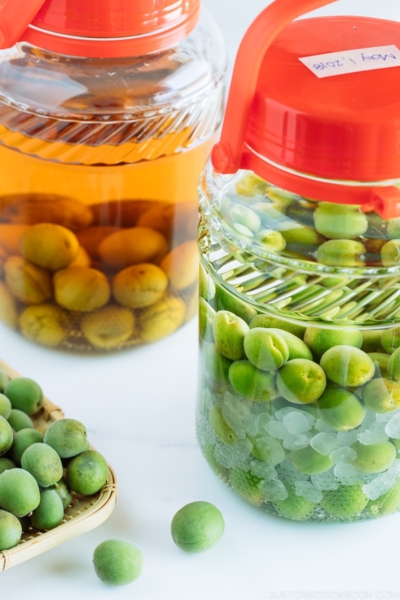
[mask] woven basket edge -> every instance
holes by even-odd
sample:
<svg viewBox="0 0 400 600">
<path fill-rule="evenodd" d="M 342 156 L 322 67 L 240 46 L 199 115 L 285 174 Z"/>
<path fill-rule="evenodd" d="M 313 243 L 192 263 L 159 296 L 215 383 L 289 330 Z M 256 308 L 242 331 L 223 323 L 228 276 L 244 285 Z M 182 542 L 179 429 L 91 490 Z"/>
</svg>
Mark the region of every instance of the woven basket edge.
<svg viewBox="0 0 400 600">
<path fill-rule="evenodd" d="M 107 520 L 111 515 L 117 503 L 117 480 L 115 472 L 109 464 L 108 466 L 109 475 L 105 486 L 108 490 L 98 492 L 99 496 L 93 506 L 80 516 L 73 518 L 54 529 L 43 533 L 40 537 L 30 540 L 7 551 L 0 552 L 0 573 L 24 562 L 97 527 Z M 43 408 L 48 415 L 48 420 L 58 420 L 64 417 L 64 411 L 45 396 Z M 13 378 L 22 376 L 6 363 L 0 359 L 0 368 L 4 370 Z M 77 534 L 76 528 L 81 529 Z"/>
</svg>

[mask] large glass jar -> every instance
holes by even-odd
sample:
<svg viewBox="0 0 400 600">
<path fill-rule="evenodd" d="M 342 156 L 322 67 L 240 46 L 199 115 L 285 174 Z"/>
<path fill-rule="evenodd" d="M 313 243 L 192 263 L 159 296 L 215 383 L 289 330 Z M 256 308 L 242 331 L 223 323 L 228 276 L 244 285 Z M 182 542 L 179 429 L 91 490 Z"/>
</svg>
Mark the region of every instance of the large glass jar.
<svg viewBox="0 0 400 600">
<path fill-rule="evenodd" d="M 400 509 L 400 224 L 400 218 L 386 220 L 373 211 L 365 213 L 359 207 L 312 201 L 274 186 L 247 170 L 232 176 L 217 175 L 209 164 L 201 182 L 202 215 L 199 233 L 201 255 L 200 320 L 201 379 L 197 416 L 197 434 L 202 451 L 213 470 L 239 495 L 262 510 L 296 520 L 329 521 L 354 521 L 389 514 Z"/>
<path fill-rule="evenodd" d="M 102 57 L 76 52 L 69 54 L 22 41 L 9 50 L 0 51 L 0 250 L 1 269 L 0 296 L 0 318 L 31 340 L 47 346 L 80 351 L 108 351 L 155 341 L 175 331 L 195 314 L 197 302 L 197 181 L 220 125 L 224 94 L 225 52 L 218 29 L 210 17 L 204 14 L 196 28 L 177 42 L 148 53 Z M 58 38 L 42 28 L 53 7 L 60 11 L 71 4 L 75 16 L 84 14 L 74 0 L 64 3 L 48 0 L 26 40 L 36 32 L 43 44 L 49 40 L 68 41 L 70 33 Z M 176 13 L 180 5 L 198 8 L 198 1 L 173 5 Z M 80 37 L 81 43 L 90 49 L 91 39 Z M 87 1 L 87 11 L 101 9 Z M 157 10 L 164 3 L 146 2 Z M 104 15 L 112 4 L 106 3 Z"/>
<path fill-rule="evenodd" d="M 356 16 L 298 19 L 308 11 L 329 4 L 328 0 L 276 0 L 259 15 L 244 37 L 236 63 L 220 141 L 215 147 L 201 181 L 201 220 L 198 239 L 201 253 L 200 316 L 201 377 L 197 418 L 198 438 L 206 459 L 219 477 L 248 502 L 276 515 L 300 521 L 356 521 L 389 514 L 400 509 L 400 204 L 400 97 L 397 85 L 399 52 L 386 43 L 400 44 L 400 23 Z"/>
</svg>

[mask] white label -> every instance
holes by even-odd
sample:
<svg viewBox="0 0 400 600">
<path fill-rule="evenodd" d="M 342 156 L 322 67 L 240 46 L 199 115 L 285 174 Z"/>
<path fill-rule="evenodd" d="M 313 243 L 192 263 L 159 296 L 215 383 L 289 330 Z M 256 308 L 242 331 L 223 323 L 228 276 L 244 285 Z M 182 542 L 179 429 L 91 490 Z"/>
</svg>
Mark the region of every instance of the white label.
<svg viewBox="0 0 400 600">
<path fill-rule="evenodd" d="M 299 60 L 319 78 L 323 78 L 352 73 L 375 70 L 391 68 L 400 66 L 400 50 L 394 45 L 389 46 L 361 49 L 341 52 L 337 52 L 301 58 Z"/>
</svg>

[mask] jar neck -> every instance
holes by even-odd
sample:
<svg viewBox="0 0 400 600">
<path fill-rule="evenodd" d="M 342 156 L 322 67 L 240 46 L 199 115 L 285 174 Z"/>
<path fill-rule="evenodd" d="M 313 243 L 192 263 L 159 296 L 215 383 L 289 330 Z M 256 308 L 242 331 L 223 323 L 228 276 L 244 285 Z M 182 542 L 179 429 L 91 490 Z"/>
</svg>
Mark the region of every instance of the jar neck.
<svg viewBox="0 0 400 600">
<path fill-rule="evenodd" d="M 364 212 L 374 211 L 385 219 L 400 217 L 400 178 L 381 181 L 366 181 L 327 179 L 313 174 L 301 172 L 277 163 L 258 153 L 247 144 L 243 156 L 243 168 L 253 171 L 265 180 L 273 182 L 277 186 L 296 194 L 309 198 L 322 201 L 346 205 L 359 205 Z"/>
</svg>

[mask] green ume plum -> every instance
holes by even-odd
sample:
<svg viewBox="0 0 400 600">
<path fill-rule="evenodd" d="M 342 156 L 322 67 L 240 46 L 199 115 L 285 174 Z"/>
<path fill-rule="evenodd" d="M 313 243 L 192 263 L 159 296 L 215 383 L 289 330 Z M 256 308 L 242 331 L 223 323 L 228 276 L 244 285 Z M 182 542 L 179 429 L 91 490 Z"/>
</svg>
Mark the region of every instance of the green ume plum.
<svg viewBox="0 0 400 600">
<path fill-rule="evenodd" d="M 24 516 L 26 517 L 22 517 L 18 518 L 19 523 L 20 522 L 22 529 L 23 533 L 27 532 L 30 529 L 31 525 L 31 520 L 29 516 Z"/>
<path fill-rule="evenodd" d="M 400 264 L 400 240 L 393 240 L 388 242 L 382 247 L 381 252 L 381 259 L 383 266 L 387 267 L 391 267 L 396 266 Z"/>
<path fill-rule="evenodd" d="M 22 467 L 32 475 L 36 480 L 41 488 L 47 488 L 57 483 L 63 477 L 63 467 L 60 457 L 54 449 L 46 444 L 42 443 L 34 443 L 27 448 L 22 455 L 21 462 Z"/>
<path fill-rule="evenodd" d="M 272 466 L 275 466 L 281 463 L 285 458 L 285 453 L 281 445 L 278 441 L 269 436 L 262 436 L 251 440 L 254 444 L 252 451 L 252 455 L 260 461 Z"/>
<path fill-rule="evenodd" d="M 257 202 L 251 206 L 261 219 L 263 227 L 274 230 L 275 231 L 279 229 L 282 224 L 287 223 L 287 218 L 279 208 L 278 206 L 271 203 L 260 201 L 262 202 Z"/>
<path fill-rule="evenodd" d="M 212 301 L 215 295 L 215 285 L 211 277 L 207 273 L 202 265 L 200 265 L 199 284 L 199 293 L 200 297 L 207 301 Z"/>
<path fill-rule="evenodd" d="M 375 500 L 371 500 L 368 504 L 367 508 L 369 515 L 373 516 L 373 517 L 389 515 L 399 510 L 400 508 L 400 482 L 399 482 L 387 492 Z"/>
<path fill-rule="evenodd" d="M 323 499 L 321 505 L 331 517 L 342 519 L 351 519 L 360 515 L 368 503 L 368 497 L 364 494 L 361 483 L 360 485 L 348 486 L 340 486 L 338 489 L 324 492 Z"/>
<path fill-rule="evenodd" d="M 333 239 L 354 239 L 362 235 L 367 231 L 368 225 L 368 221 L 366 215 L 360 211 L 358 207 L 354 206 L 349 206 L 337 204 L 321 203 L 315 211 L 314 216 L 315 227 L 318 232 L 326 237 Z"/>
<path fill-rule="evenodd" d="M 254 234 L 250 229 L 243 225 L 239 223 L 234 223 L 233 226 L 237 233 L 241 235 L 249 238 L 253 238 Z"/>
<path fill-rule="evenodd" d="M 252 232 L 255 233 L 259 231 L 261 227 L 261 220 L 257 213 L 247 207 L 240 205 L 234 205 L 230 211 L 230 217 L 233 223 L 244 226 Z"/>
<path fill-rule="evenodd" d="M 298 337 L 291 333 L 283 330 L 271 328 L 268 330 L 281 336 L 287 344 L 289 352 L 289 361 L 295 359 L 300 358 L 310 360 L 313 358 L 312 353 L 308 346 L 301 340 Z"/>
<path fill-rule="evenodd" d="M 305 521 L 311 518 L 315 510 L 315 506 L 316 505 L 301 497 L 296 495 L 293 489 L 288 490 L 289 495 L 285 500 L 275 501 L 273 505 L 280 516 L 297 521 Z"/>
<path fill-rule="evenodd" d="M 376 413 L 381 414 L 388 413 L 393 411 L 400 407 L 400 383 L 384 378 L 374 379 L 363 388 L 362 396 L 365 406 L 370 410 Z"/>
<path fill-rule="evenodd" d="M 61 419 L 51 424 L 46 431 L 44 438 L 45 443 L 53 448 L 61 458 L 70 458 L 75 456 L 86 450 L 88 444 L 86 434 L 86 430 L 84 425 L 78 421 L 71 419 Z"/>
<path fill-rule="evenodd" d="M 256 316 L 251 320 L 250 325 L 250 329 L 260 328 L 277 329 L 286 331 L 294 335 L 302 340 L 305 332 L 306 328 L 300 325 L 295 324 L 275 316 L 272 316 L 264 314 L 261 314 Z"/>
<path fill-rule="evenodd" d="M 204 361 L 206 370 L 209 377 L 216 382 L 223 384 L 228 382 L 229 370 L 232 362 L 221 354 L 218 350 L 215 344 L 207 343 L 203 347 L 204 355 Z"/>
<path fill-rule="evenodd" d="M 107 463 L 102 455 L 96 451 L 90 450 L 84 452 L 72 459 L 67 468 L 67 482 L 71 490 L 82 495 L 89 496 L 97 493 L 106 484 L 108 476 L 108 467 Z"/>
<path fill-rule="evenodd" d="M 394 328 L 392 329 L 388 329 L 383 332 L 381 336 L 381 343 L 384 349 L 387 353 L 392 354 L 396 349 L 400 347 L 400 328 Z"/>
<path fill-rule="evenodd" d="M 43 443 L 43 435 L 37 430 L 28 428 L 21 430 L 15 434 L 12 445 L 10 454 L 12 458 L 15 463 L 20 464 L 22 456 L 26 449 L 33 444 L 39 443 Z"/>
<path fill-rule="evenodd" d="M 287 344 L 282 336 L 267 329 L 261 328 L 256 328 L 251 330 L 245 335 L 244 342 L 244 347 L 245 353 L 249 361 L 256 367 L 265 371 L 271 371 L 276 370 L 286 363 L 289 357 L 289 350 Z"/>
<path fill-rule="evenodd" d="M 365 415 L 365 410 L 362 404 L 356 395 L 344 389 L 336 388 L 338 389 L 327 389 L 317 402 L 318 413 L 321 419 L 329 426 L 338 431 L 348 431 L 356 428 L 363 422 Z"/>
<path fill-rule="evenodd" d="M 381 343 L 382 332 L 379 330 L 374 330 L 372 331 L 363 331 L 362 333 L 363 339 L 363 343 L 361 347 L 362 350 L 367 353 L 384 353 L 385 351 Z M 347 343 L 347 345 L 353 345 L 348 343 Z"/>
<path fill-rule="evenodd" d="M 363 257 L 366 251 L 365 246 L 360 242 L 342 239 L 331 240 L 319 246 L 317 253 L 317 259 L 319 263 L 329 266 L 336 267 L 361 267 L 365 265 Z"/>
<path fill-rule="evenodd" d="M 11 427 L 4 417 L 0 417 L 0 457 L 7 453 L 11 447 L 13 442 L 13 432 Z"/>
<path fill-rule="evenodd" d="M 7 458 L 3 457 L 1 458 L 0 459 L 0 475 L 4 472 L 11 469 L 16 468 L 16 464 L 11 460 Z"/>
<path fill-rule="evenodd" d="M 320 364 L 329 380 L 342 386 L 349 387 L 354 387 L 361 386 L 367 383 L 374 377 L 375 371 L 375 365 L 368 355 L 359 349 L 346 345 L 333 347 L 324 353 L 321 359 Z"/>
<path fill-rule="evenodd" d="M 268 183 L 257 175 L 253 173 L 248 173 L 237 182 L 235 188 L 237 194 L 244 196 L 247 198 L 251 198 L 257 195 L 264 195 L 268 187 Z"/>
<path fill-rule="evenodd" d="M 281 233 L 285 240 L 287 244 L 298 244 L 312 246 L 318 246 L 325 241 L 325 237 L 320 234 L 314 229 L 310 227 L 297 226 L 293 226 L 293 228 L 283 229 Z"/>
<path fill-rule="evenodd" d="M 235 441 L 238 438 L 231 428 L 226 422 L 219 407 L 215 406 L 210 410 L 209 417 L 210 424 L 215 434 L 224 444 L 228 445 L 232 445 Z"/>
<path fill-rule="evenodd" d="M 286 246 L 286 242 L 283 236 L 280 232 L 268 229 L 264 229 L 257 234 L 257 239 L 262 246 L 264 250 L 271 252 L 278 252 L 284 250 Z"/>
<path fill-rule="evenodd" d="M 280 369 L 277 378 L 277 384 L 278 390 L 283 397 L 290 402 L 297 404 L 309 404 L 315 402 L 323 393 L 326 387 L 326 378 L 323 369 L 317 364 L 309 360 L 303 359 L 295 359 L 290 361 Z"/>
<path fill-rule="evenodd" d="M 0 509 L 0 552 L 11 549 L 18 545 L 21 539 L 22 533 L 22 529 L 21 525 L 19 521 L 15 516 L 10 513 Z"/>
<path fill-rule="evenodd" d="M 385 442 L 380 444 L 364 445 L 357 441 L 350 447 L 356 452 L 357 456 L 352 463 L 361 473 L 368 474 L 372 474 L 379 473 L 388 469 L 396 458 L 396 448 L 389 442 Z"/>
<path fill-rule="evenodd" d="M 30 378 L 15 378 L 9 382 L 5 390 L 5 394 L 10 400 L 13 408 L 20 410 L 30 415 L 37 413 L 43 405 L 44 399 L 42 390 L 38 384 Z"/>
<path fill-rule="evenodd" d="M 126 541 L 116 540 L 106 540 L 96 547 L 93 557 L 93 563 L 96 574 L 102 582 L 112 586 L 120 586 L 130 584 L 139 578 L 141 574 L 143 565 L 143 556 L 141 551 L 132 544 Z"/>
<path fill-rule="evenodd" d="M 214 321 L 213 330 L 215 343 L 218 350 L 222 355 L 231 360 L 239 360 L 245 357 L 244 350 L 244 341 L 246 333 L 249 331 L 249 327 L 243 319 L 228 311 L 221 311 L 216 314 Z"/>
<path fill-rule="evenodd" d="M 15 468 L 4 472 L 0 476 L 0 507 L 18 517 L 24 517 L 37 508 L 40 501 L 40 494 L 38 484 L 31 474 L 22 469 Z"/>
<path fill-rule="evenodd" d="M 9 417 L 11 413 L 12 408 L 10 400 L 3 394 L 0 393 L 0 416 L 1 416 L 7 420 Z"/>
<path fill-rule="evenodd" d="M 262 480 L 248 471 L 238 468 L 233 468 L 230 474 L 230 483 L 234 491 L 245 500 L 254 506 L 260 507 L 264 503 L 264 499 L 259 487 Z"/>
<path fill-rule="evenodd" d="M 269 184 L 267 184 L 267 189 L 265 190 L 265 194 L 267 197 L 278 209 L 283 211 L 287 209 L 292 206 L 294 202 L 300 199 L 300 197 L 280 188 L 272 186 Z"/>
<path fill-rule="evenodd" d="M 305 333 L 304 341 L 317 358 L 321 358 L 324 353 L 332 347 L 344 345 L 361 348 L 363 341 L 363 336 L 361 332 L 356 330 L 332 329 L 324 329 L 313 327 L 308 327 Z"/>
<path fill-rule="evenodd" d="M 209 303 L 201 297 L 199 304 L 199 332 L 201 337 L 206 341 L 210 342 L 214 342 L 213 327 L 216 313 Z"/>
<path fill-rule="evenodd" d="M 40 504 L 33 512 L 31 519 L 31 523 L 36 529 L 51 530 L 61 524 L 64 516 L 64 510 L 62 502 L 55 490 L 43 490 L 40 495 Z"/>
<path fill-rule="evenodd" d="M 243 319 L 246 323 L 250 323 L 253 318 L 257 315 L 257 310 L 225 290 L 221 286 L 217 286 L 215 293 L 216 311 L 226 310 L 235 314 L 239 317 Z"/>
<path fill-rule="evenodd" d="M 34 425 L 30 417 L 24 412 L 17 409 L 12 409 L 8 421 L 9 424 L 15 432 L 19 432 L 20 430 L 29 428 L 34 429 Z"/>
<path fill-rule="evenodd" d="M 195 553 L 205 551 L 210 549 L 218 543 L 224 532 L 225 527 L 224 520 L 220 511 L 214 506 L 207 502 L 194 502 L 187 505 L 178 511 L 172 520 L 171 529 L 172 538 L 177 546 L 186 552 Z"/>
<path fill-rule="evenodd" d="M 229 379 L 234 390 L 239 394 L 246 399 L 257 402 L 268 402 L 274 399 L 277 395 L 275 384 L 275 372 L 268 372 L 258 369 L 248 361 L 236 361 L 231 366 L 229 370 Z"/>
<path fill-rule="evenodd" d="M 298 472 L 307 475 L 314 475 L 326 472 L 333 466 L 333 464 L 329 457 L 322 455 L 311 447 L 308 447 L 291 452 L 290 457 L 290 461 Z"/>
<path fill-rule="evenodd" d="M 68 488 L 68 487 L 63 480 L 60 480 L 60 481 L 56 483 L 52 489 L 54 489 L 57 494 L 60 498 L 62 502 L 64 510 L 71 504 L 72 500 L 72 496 Z"/>
<path fill-rule="evenodd" d="M 388 377 L 388 372 L 390 355 L 383 353 L 376 352 L 372 352 L 368 354 L 374 363 L 375 367 L 375 377 Z M 400 378 L 400 373 L 399 376 Z"/>
</svg>

